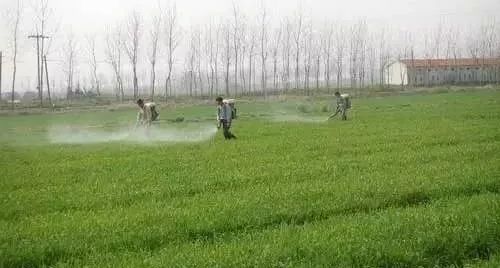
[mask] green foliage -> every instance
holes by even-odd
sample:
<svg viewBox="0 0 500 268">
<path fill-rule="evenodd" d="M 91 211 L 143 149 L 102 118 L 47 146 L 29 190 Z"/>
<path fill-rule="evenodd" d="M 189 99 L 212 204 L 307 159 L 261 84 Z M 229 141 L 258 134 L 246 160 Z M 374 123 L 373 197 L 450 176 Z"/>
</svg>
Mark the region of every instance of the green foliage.
<svg viewBox="0 0 500 268">
<path fill-rule="evenodd" d="M 121 129 L 134 121 L 136 110 L 124 110 L 44 115 L 31 115 L 0 118 L 0 267 L 427 267 L 497 267 L 500 250 L 500 134 L 500 92 L 459 93 L 365 99 L 358 99 L 347 121 L 315 122 L 277 122 L 272 120 L 277 110 L 295 114 L 302 103 L 258 103 L 239 105 L 240 118 L 234 122 L 234 131 L 239 140 L 226 142 L 218 132 L 215 140 L 189 144 L 162 143 L 156 144 L 110 143 L 79 145 L 49 144 L 46 131 L 52 126 L 68 124 L 111 129 Z M 162 109 L 162 119 L 199 118 L 214 123 L 215 106 L 197 106 L 175 110 Z M 322 116 L 309 109 L 304 118 Z"/>
</svg>

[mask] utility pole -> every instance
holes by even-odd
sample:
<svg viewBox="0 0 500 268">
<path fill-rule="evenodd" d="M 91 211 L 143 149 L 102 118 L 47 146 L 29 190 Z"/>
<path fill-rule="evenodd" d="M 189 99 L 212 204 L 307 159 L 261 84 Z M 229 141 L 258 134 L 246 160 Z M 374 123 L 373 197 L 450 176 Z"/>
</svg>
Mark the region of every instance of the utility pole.
<svg viewBox="0 0 500 268">
<path fill-rule="evenodd" d="M 50 90 L 49 76 L 48 73 L 48 66 L 46 57 L 44 54 L 43 58 L 45 65 L 45 69 L 46 81 L 48 94 L 49 102 L 49 103 L 52 108 L 52 102 Z"/>
<path fill-rule="evenodd" d="M 38 34 L 36 35 L 31 35 L 27 37 L 31 39 L 36 39 L 37 44 L 37 89 L 39 93 L 40 102 L 40 106 L 43 107 L 43 90 L 42 86 L 43 66 L 43 61 L 42 56 L 40 52 L 40 40 L 47 39 L 50 37 Z"/>
</svg>

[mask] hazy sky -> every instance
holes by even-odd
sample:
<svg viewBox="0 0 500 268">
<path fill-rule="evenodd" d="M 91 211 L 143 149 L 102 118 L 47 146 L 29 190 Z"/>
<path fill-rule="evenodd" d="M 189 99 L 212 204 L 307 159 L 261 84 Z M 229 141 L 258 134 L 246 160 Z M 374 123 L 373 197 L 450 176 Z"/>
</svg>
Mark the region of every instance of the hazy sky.
<svg viewBox="0 0 500 268">
<path fill-rule="evenodd" d="M 361 17 L 369 19 L 390 19 L 396 17 L 400 19 L 406 18 L 410 19 L 430 17 L 449 14 L 468 17 L 472 16 L 479 17 L 500 14 L 500 1 L 496 0 L 376 0 L 306 0 L 300 1 L 277 0 L 262 2 L 276 15 L 293 13 L 299 5 L 308 13 L 312 14 L 316 17 L 326 17 L 344 19 L 353 19 Z M 93 29 L 98 29 L 103 25 L 110 23 L 125 17 L 133 9 L 139 10 L 146 14 L 157 7 L 159 0 L 50 0 L 51 5 L 62 18 L 63 23 L 82 30 Z M 196 22 L 214 15 L 226 14 L 231 8 L 232 0 L 185 0 L 177 2 L 180 14 L 185 23 Z M 247 0 L 234 1 L 245 11 L 250 14 L 255 13 L 261 6 L 262 1 Z M 0 0 L 4 2 L 15 2 L 12 0 Z"/>
<path fill-rule="evenodd" d="M 319 23 L 325 19 L 347 21 L 353 21 L 361 18 L 366 19 L 369 26 L 376 27 L 384 26 L 397 30 L 421 31 L 437 24 L 440 20 L 452 25 L 456 24 L 466 28 L 473 24 L 479 25 L 483 21 L 500 20 L 500 0 L 364 0 L 304 0 L 300 1 L 280 0 L 265 1 L 243 0 L 234 0 L 236 4 L 247 16 L 247 20 L 257 20 L 257 15 L 262 4 L 266 6 L 272 19 L 280 18 L 293 15 L 300 6 L 305 15 L 309 16 Z M 156 0 L 49 0 L 50 6 L 53 10 L 52 20 L 61 22 L 58 34 L 60 38 L 70 30 L 74 32 L 77 38 L 81 38 L 87 34 L 95 33 L 102 36 L 106 25 L 114 25 L 123 20 L 134 10 L 140 11 L 145 19 L 156 9 L 159 3 L 165 6 L 168 1 Z M 191 24 L 202 24 L 212 18 L 219 18 L 230 14 L 233 1 L 229 0 L 180 0 L 176 1 L 181 22 L 187 30 Z M 4 78 L 3 85 L 4 91 L 11 83 L 6 81 L 10 77 L 11 67 L 10 60 L 9 33 L 5 26 L 5 10 L 9 10 L 17 2 L 13 0 L 0 0 L 0 23 L 0 50 L 4 51 Z M 19 81 L 25 83 L 31 78 L 33 85 L 35 71 L 32 42 L 23 39 L 20 61 Z M 23 0 L 25 15 L 21 34 L 23 38 L 28 34 L 33 32 L 31 17 L 33 0 Z M 55 47 L 52 58 L 60 57 L 61 53 Z M 61 66 L 53 66 L 54 72 L 61 72 Z"/>
</svg>

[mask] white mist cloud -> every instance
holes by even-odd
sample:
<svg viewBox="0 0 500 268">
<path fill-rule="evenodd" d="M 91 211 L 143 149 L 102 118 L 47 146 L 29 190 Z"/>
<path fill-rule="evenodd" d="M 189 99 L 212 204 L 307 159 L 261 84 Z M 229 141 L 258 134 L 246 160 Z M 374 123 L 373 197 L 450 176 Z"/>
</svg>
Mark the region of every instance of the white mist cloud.
<svg viewBox="0 0 500 268">
<path fill-rule="evenodd" d="M 216 127 L 212 125 L 201 125 L 188 128 L 176 128 L 172 127 L 166 128 L 151 127 L 148 132 L 144 128 L 132 129 L 124 129 L 109 131 L 101 130 L 94 128 L 88 128 L 77 126 L 60 125 L 49 128 L 47 135 L 49 142 L 55 144 L 82 144 L 105 143 L 115 142 L 138 143 L 193 143 L 205 141 L 214 137 L 217 131 Z"/>
</svg>

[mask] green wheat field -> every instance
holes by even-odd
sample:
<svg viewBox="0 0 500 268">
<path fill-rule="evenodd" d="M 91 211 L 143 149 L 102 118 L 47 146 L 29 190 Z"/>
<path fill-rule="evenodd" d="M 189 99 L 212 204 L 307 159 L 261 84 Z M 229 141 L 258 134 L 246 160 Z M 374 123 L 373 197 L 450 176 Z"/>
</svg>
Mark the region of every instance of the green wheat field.
<svg viewBox="0 0 500 268">
<path fill-rule="evenodd" d="M 0 267 L 387 267 L 500 267 L 500 90 L 476 91 L 354 99 L 348 121 L 327 121 L 330 98 L 299 98 L 261 102 L 241 101 L 238 105 L 240 115 L 233 128 L 238 140 L 225 141 L 221 132 L 215 129 L 215 104 L 160 108 L 161 120 L 150 137 L 134 138 L 138 135 L 133 129 L 136 110 L 131 108 L 94 111 L 0 117 Z"/>
</svg>

